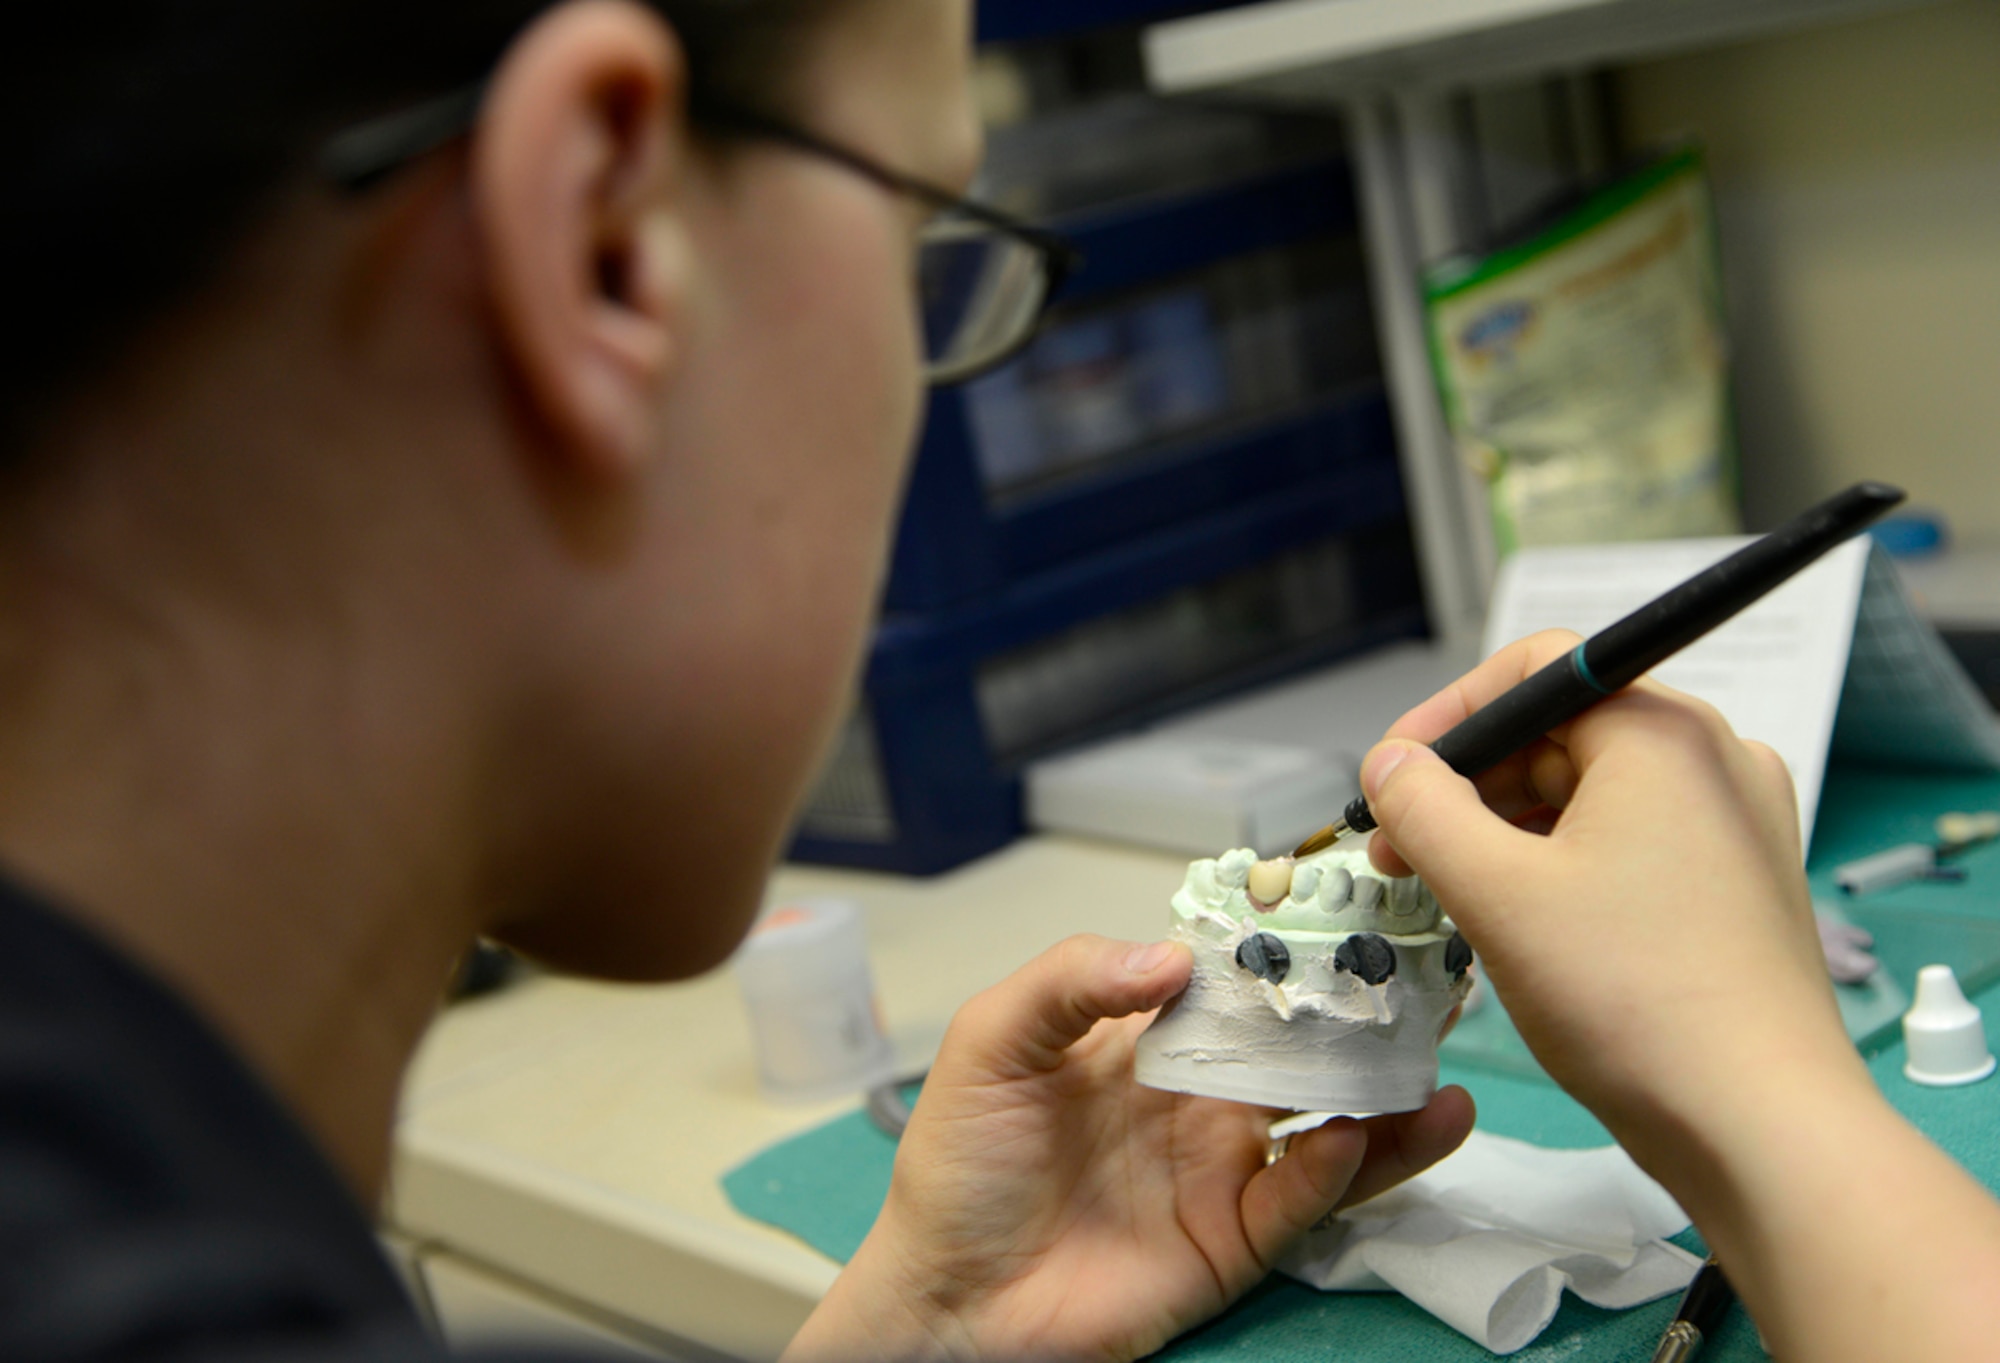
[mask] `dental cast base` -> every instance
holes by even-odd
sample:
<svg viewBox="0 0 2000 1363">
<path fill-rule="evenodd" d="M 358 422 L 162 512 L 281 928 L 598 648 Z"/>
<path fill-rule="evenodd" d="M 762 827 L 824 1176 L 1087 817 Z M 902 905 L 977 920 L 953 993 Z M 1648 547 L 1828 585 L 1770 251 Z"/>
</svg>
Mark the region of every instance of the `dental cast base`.
<svg viewBox="0 0 2000 1363">
<path fill-rule="evenodd" d="M 1437 1044 L 1445 1019 L 1471 988 L 1472 952 L 1417 877 L 1385 878 L 1371 868 L 1363 841 L 1300 859 L 1259 860 L 1248 848 L 1193 862 L 1172 904 L 1172 937 L 1194 953 L 1194 971 L 1188 988 L 1161 1013 L 1139 1042 L 1135 1075 L 1147 1086 L 1304 1111 L 1367 1113 L 1414 1110 L 1428 1102 L 1437 1084 Z"/>
</svg>

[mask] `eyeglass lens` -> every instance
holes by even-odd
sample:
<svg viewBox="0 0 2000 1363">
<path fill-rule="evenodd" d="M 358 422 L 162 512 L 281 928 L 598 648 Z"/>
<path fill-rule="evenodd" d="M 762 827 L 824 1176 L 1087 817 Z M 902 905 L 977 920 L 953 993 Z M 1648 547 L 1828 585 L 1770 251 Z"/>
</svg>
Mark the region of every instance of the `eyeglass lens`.
<svg viewBox="0 0 2000 1363">
<path fill-rule="evenodd" d="M 920 255 L 920 302 L 927 355 L 927 377 L 935 384 L 969 377 L 1008 356 L 1030 335 L 1040 314 L 1049 281 L 1043 254 L 1023 241 L 970 224 L 941 224 L 925 237 Z"/>
</svg>

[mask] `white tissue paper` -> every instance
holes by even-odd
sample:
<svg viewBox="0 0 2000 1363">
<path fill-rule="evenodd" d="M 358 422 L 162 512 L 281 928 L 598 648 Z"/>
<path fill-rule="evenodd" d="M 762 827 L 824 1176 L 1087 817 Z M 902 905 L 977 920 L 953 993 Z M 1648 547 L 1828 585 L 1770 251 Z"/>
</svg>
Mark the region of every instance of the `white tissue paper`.
<svg viewBox="0 0 2000 1363">
<path fill-rule="evenodd" d="M 1514 1353 L 1535 1339 L 1555 1315 L 1564 1286 L 1602 1309 L 1626 1309 L 1685 1289 L 1701 1260 L 1662 1239 L 1688 1227 L 1690 1221 L 1668 1194 L 1615 1145 L 1589 1150 L 1554 1150 L 1476 1131 L 1460 1150 L 1420 1176 L 1317 1227 L 1279 1266 L 1286 1274 L 1326 1291 L 1396 1291 L 1496 1354 Z"/>
</svg>

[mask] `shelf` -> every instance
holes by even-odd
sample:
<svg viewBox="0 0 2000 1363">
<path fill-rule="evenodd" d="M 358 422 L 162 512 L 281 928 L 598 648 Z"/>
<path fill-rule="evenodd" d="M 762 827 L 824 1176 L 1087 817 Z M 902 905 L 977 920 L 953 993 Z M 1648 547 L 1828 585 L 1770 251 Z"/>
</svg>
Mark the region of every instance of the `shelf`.
<svg viewBox="0 0 2000 1363">
<path fill-rule="evenodd" d="M 1010 501 L 994 516 L 998 553 L 1006 577 L 1023 576 L 1064 561 L 1087 556 L 1093 549 L 1224 506 L 1370 464 L 1393 464 L 1394 446 L 1386 399 L 1379 384 L 1370 382 L 1277 419 L 1265 419 L 1190 438 L 1066 480 L 1044 492 Z"/>
<path fill-rule="evenodd" d="M 1253 565 L 1291 547 L 1397 520 L 1404 512 L 1400 481 L 1392 451 L 1328 477 L 1287 488 L 1254 501 L 1013 583 L 957 608 L 921 614 L 885 616 L 878 627 L 866 673 L 870 691 L 926 685 L 940 675 L 968 669 L 984 658 L 1090 620 Z"/>
<path fill-rule="evenodd" d="M 1228 88 L 1296 102 L 1323 102 L 1412 87 L 1492 83 L 1671 53 L 1918 5 L 1930 0 L 1571 0 L 1266 0 L 1260 3 L 1158 23 L 1145 34 L 1146 63 L 1153 88 L 1167 93 Z"/>
<path fill-rule="evenodd" d="M 1321 157 L 1202 190 L 1129 200 L 1108 207 L 1058 217 L 1053 226 L 1080 247 L 1085 261 L 1058 296 L 1060 303 L 1080 302 L 1197 269 L 1232 257 L 1355 228 L 1358 216 L 1352 177 L 1343 157 Z"/>
<path fill-rule="evenodd" d="M 1033 490 L 990 500 L 966 450 L 961 395 L 948 391 L 933 395 L 929 432 L 914 469 L 893 553 L 884 607 L 891 616 L 947 609 L 1068 561 L 1095 558 L 1120 543 L 1218 513 L 1298 483 L 1338 476 L 1345 470 L 1395 465 L 1395 438 L 1380 381 L 1369 378 L 1280 413 L 1243 418 L 1208 432 L 1181 436 L 1065 476 Z"/>
<path fill-rule="evenodd" d="M 1372 452 L 1393 460 L 1393 437 L 1379 385 L 1369 382 L 1309 396 L 1299 408 L 1245 417 L 1205 434 L 1182 435 L 1030 491 L 989 495 L 982 481 L 965 389 L 934 390 L 895 546 L 885 603 L 892 612 L 934 609 L 998 588 L 1013 578 L 1068 558 L 1095 553 L 1118 540 L 1261 494 L 1280 474 L 1307 478 Z M 1207 267 L 1269 250 L 1350 233 L 1357 224 L 1352 180 L 1344 158 L 1322 156 L 1201 190 L 1142 198 L 1058 219 L 1057 226 L 1081 245 L 1087 262 L 1061 296 L 1063 304 L 1088 306 L 1124 293 L 1186 279 Z M 1326 289 L 1326 297 L 1368 327 L 1360 279 L 1345 294 Z M 1313 377 L 1313 382 L 1337 381 L 1358 369 Z"/>
</svg>

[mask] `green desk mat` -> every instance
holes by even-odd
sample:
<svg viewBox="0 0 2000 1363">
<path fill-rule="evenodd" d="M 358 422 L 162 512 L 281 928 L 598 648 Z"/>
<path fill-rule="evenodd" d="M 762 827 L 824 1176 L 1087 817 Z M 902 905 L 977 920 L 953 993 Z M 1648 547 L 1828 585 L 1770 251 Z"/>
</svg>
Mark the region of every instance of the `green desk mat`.
<svg viewBox="0 0 2000 1363">
<path fill-rule="evenodd" d="M 1972 849 L 1957 861 L 1969 874 L 1962 883 L 1911 883 L 1857 899 L 1844 896 L 1833 882 L 1833 870 L 1842 864 L 1905 842 L 1935 842 L 1934 819 L 1947 811 L 2000 808 L 2000 779 L 1990 775 L 1952 776 L 1843 765 L 1830 771 L 1822 793 L 1808 877 L 1816 902 L 1872 933 L 1883 969 L 1871 982 L 1837 991 L 1850 1035 L 1868 1056 L 1900 1036 L 1900 1021 L 1918 970 L 1926 964 L 1950 963 L 1969 995 L 2000 981 L 2000 842 Z M 1444 1057 L 1467 1065 L 1547 1081 L 1502 1008 L 1489 998 L 1485 1006 L 1467 1014 L 1443 1044 Z"/>
<path fill-rule="evenodd" d="M 1221 1316 L 1175 1341 L 1163 1354 L 1181 1363 L 1231 1359 L 1288 1360 L 1337 1356 L 1346 1363 L 1448 1363 L 1494 1356 L 1397 1294 L 1326 1294 L 1274 1275 Z M 858 1110 L 758 1153 L 723 1177 L 723 1190 L 740 1212 L 790 1232 L 838 1262 L 852 1257 L 886 1195 L 895 1146 Z M 1834 899 L 1831 867 L 1899 842 L 1931 839 L 1930 821 L 1947 810 L 2000 808 L 2000 778 L 1922 776 L 1844 767 L 1828 774 L 1809 873 L 1816 896 Z M 2000 1077 L 1963 1089 L 1930 1089 L 1909 1082 L 1902 1074 L 1903 1046 L 1891 1031 L 1866 1047 L 1872 1072 L 1894 1105 L 1989 1187 L 2000 1188 Z M 1911 885 L 1843 904 L 1849 915 L 1881 936 L 1894 925 L 1913 925 L 1914 951 L 1986 943 L 1988 925 L 2000 925 L 2000 847 L 1968 854 L 1966 883 Z M 1481 1129 L 1555 1148 L 1583 1148 L 1610 1143 L 1597 1119 L 1543 1078 L 1446 1056 L 1441 1081 L 1464 1085 L 1476 1098 Z M 1539 1339 L 1510 1357 L 1524 1361 L 1645 1359 L 1676 1309 L 1672 1298 L 1622 1312 L 1604 1312 L 1566 1294 L 1557 1315 Z M 1733 1311 L 1703 1354 L 1704 1363 L 1754 1363 L 1765 1356 L 1743 1311 Z M 1974 984 L 1994 1049 L 2000 1048 L 2000 953 Z M 1674 1239 L 1686 1249 L 1705 1252 L 1692 1229 Z"/>
<path fill-rule="evenodd" d="M 1275 1275 L 1218 1318 L 1174 1342 L 1164 1354 L 1174 1360 L 1326 1358 L 1334 1342 L 1344 1363 L 1400 1363 L 1404 1360 L 1483 1360 L 1494 1356 L 1397 1294 L 1327 1294 Z M 839 1262 L 853 1256 L 886 1194 L 896 1145 L 857 1110 L 759 1153 L 723 1177 L 723 1189 L 740 1212 L 788 1231 Z M 1578 1148 L 1609 1144 L 1608 1134 L 1588 1112 L 1546 1082 L 1445 1065 L 1442 1078 L 1471 1088 L 1479 1107 L 1481 1128 L 1548 1146 Z M 1567 1295 L 1555 1319 L 1539 1339 L 1513 1357 L 1523 1359 L 1646 1358 L 1675 1308 L 1671 1299 L 1626 1312 L 1605 1312 Z M 1704 1359 L 1761 1359 L 1752 1330 L 1732 1320 Z M 1689 1231 L 1675 1241 L 1696 1253 L 1704 1252 L 1699 1238 Z M 1743 1353 L 1726 1351 L 1737 1334 L 1748 1340 Z"/>
</svg>

